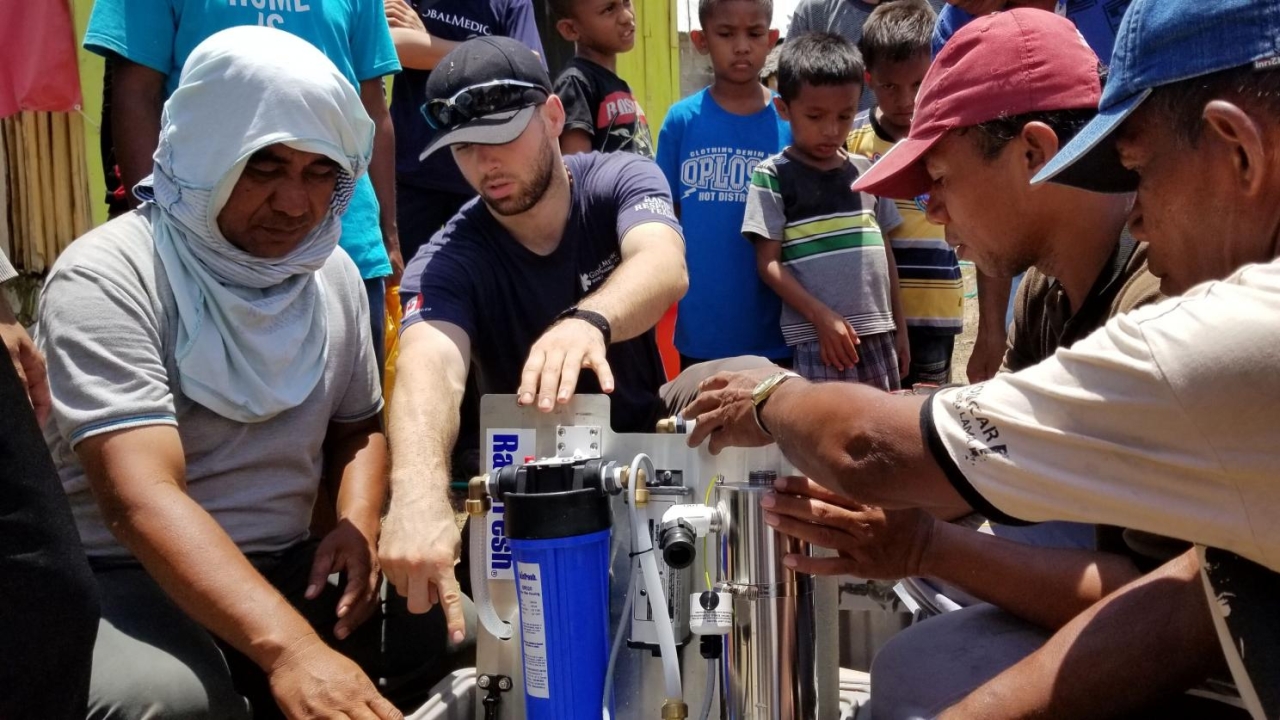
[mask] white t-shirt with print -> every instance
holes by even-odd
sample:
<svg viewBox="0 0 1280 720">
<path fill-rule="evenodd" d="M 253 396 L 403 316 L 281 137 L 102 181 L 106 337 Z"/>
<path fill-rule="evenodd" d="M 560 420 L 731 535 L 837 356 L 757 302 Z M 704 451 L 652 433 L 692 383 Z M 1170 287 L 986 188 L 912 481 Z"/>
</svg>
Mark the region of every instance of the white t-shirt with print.
<svg viewBox="0 0 1280 720">
<path fill-rule="evenodd" d="M 941 390 L 925 405 L 927 441 L 955 487 L 973 507 L 995 520 L 1071 520 L 1129 527 L 1232 551 L 1276 571 L 1280 569 L 1280 262 L 1246 267 L 1226 280 L 1197 286 L 1186 294 L 1113 319 L 1099 331 L 1032 368 L 972 386 Z"/>
</svg>

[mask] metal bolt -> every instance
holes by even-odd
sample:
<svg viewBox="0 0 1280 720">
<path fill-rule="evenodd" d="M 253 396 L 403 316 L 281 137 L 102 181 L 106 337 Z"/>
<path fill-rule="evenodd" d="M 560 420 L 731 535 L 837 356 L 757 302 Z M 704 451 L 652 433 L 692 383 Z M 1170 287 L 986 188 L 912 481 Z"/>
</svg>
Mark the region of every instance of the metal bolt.
<svg viewBox="0 0 1280 720">
<path fill-rule="evenodd" d="M 597 435 L 598 431 L 594 428 L 589 429 L 589 435 L 593 436 Z"/>
<path fill-rule="evenodd" d="M 590 445 L 590 449 L 594 451 L 594 450 L 598 450 L 598 443 L 592 442 Z"/>
<path fill-rule="evenodd" d="M 565 450 L 566 445 L 562 442 L 557 444 L 557 448 L 560 452 L 561 451 Z"/>
<path fill-rule="evenodd" d="M 498 686 L 501 691 L 509 691 L 512 689 L 513 685 L 511 678 L 502 675 L 498 682 Z"/>
<path fill-rule="evenodd" d="M 491 677 L 488 675 L 481 675 L 476 679 L 477 686 L 481 689 L 488 689 L 491 684 Z"/>
<path fill-rule="evenodd" d="M 566 431 L 564 427 L 559 427 L 557 430 L 557 435 L 563 437 L 566 433 Z"/>
</svg>

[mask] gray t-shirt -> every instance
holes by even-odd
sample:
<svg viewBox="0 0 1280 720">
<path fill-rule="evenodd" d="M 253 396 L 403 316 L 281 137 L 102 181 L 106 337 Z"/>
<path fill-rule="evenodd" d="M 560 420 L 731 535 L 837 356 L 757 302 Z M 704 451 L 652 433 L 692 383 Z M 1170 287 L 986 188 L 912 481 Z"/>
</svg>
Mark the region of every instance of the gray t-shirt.
<svg viewBox="0 0 1280 720">
<path fill-rule="evenodd" d="M 353 422 L 371 417 L 381 409 L 382 399 L 369 331 L 367 296 L 357 268 L 343 250 L 337 249 L 319 273 L 328 310 L 329 339 L 325 371 L 315 390 L 302 404 L 261 423 L 245 424 L 226 419 L 183 396 L 176 369 L 177 311 L 165 272 L 155 251 L 148 210 L 125 215 L 94 230 L 71 245 L 55 265 L 44 288 L 39 315 L 39 346 L 46 355 L 53 398 L 53 420 L 44 429 L 87 554 L 101 558 L 131 557 L 106 528 L 74 448 L 83 439 L 111 431 L 151 425 L 177 425 L 185 454 L 187 491 L 246 553 L 279 551 L 306 538 L 321 473 L 323 442 L 330 422 Z"/>
</svg>

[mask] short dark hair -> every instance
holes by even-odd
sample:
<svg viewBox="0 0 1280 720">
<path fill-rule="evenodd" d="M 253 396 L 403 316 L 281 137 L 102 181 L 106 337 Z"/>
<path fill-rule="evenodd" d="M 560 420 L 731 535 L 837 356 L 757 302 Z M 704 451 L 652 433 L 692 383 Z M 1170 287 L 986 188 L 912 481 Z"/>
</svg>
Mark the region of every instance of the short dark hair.
<svg viewBox="0 0 1280 720">
<path fill-rule="evenodd" d="M 574 17 L 574 12 L 577 0 L 548 0 L 548 5 L 552 12 L 553 18 L 557 20 Z"/>
<path fill-rule="evenodd" d="M 1050 127 L 1057 136 L 1060 145 L 1065 145 L 1091 120 L 1098 114 L 1096 108 L 1088 109 L 1072 109 L 1035 112 L 1012 116 L 1003 116 L 963 129 L 963 133 L 974 132 L 973 136 L 985 161 L 994 160 L 1012 140 L 1020 135 L 1027 124 L 1034 122 L 1040 122 Z"/>
<path fill-rule="evenodd" d="M 866 68 L 870 70 L 882 62 L 903 62 L 929 52 L 937 13 L 923 0 L 895 0 L 880 5 L 871 13 L 864 25 L 858 45 Z"/>
<path fill-rule="evenodd" d="M 1280 120 L 1280 72 L 1272 70 L 1257 70 L 1249 64 L 1164 85 L 1156 88 L 1147 100 L 1160 120 L 1170 126 L 1177 137 L 1191 147 L 1195 147 L 1202 132 L 1204 107 L 1213 100 L 1220 99 L 1240 104 L 1244 109 L 1265 113 L 1276 120 Z"/>
<path fill-rule="evenodd" d="M 1013 139 L 1020 135 L 1026 125 L 1033 122 L 1040 122 L 1050 127 L 1057 137 L 1061 147 L 1077 135 L 1097 114 L 1097 108 L 1092 108 L 1040 111 L 1010 116 L 1001 116 L 964 129 L 976 131 L 974 137 L 985 160 L 994 160 Z M 1108 75 L 1108 67 L 1099 63 L 1097 69 L 1100 85 L 1105 87 Z"/>
<path fill-rule="evenodd" d="M 788 40 L 783 46 L 778 63 L 778 91 L 784 102 L 790 102 L 797 96 L 804 85 L 823 86 L 854 84 L 861 86 L 865 69 L 861 56 L 857 48 L 842 36 L 831 33 L 809 33 Z"/>
<path fill-rule="evenodd" d="M 698 15 L 700 24 L 705 28 L 708 23 L 708 18 L 720 7 L 730 2 L 750 2 L 754 5 L 772 21 L 773 13 L 773 0 L 699 0 L 698 5 Z"/>
</svg>

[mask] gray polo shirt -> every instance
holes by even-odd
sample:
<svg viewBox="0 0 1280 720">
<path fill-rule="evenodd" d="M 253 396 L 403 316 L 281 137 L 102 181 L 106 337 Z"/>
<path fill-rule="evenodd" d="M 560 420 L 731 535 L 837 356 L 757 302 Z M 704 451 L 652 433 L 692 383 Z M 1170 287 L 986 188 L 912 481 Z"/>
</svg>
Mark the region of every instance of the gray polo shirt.
<svg viewBox="0 0 1280 720">
<path fill-rule="evenodd" d="M 180 390 L 176 366 L 177 312 L 164 268 L 155 252 L 148 210 L 129 213 L 96 229 L 74 242 L 56 263 L 44 288 L 39 315 L 39 345 L 47 358 L 54 408 L 45 432 L 87 553 L 92 557 L 129 558 L 105 525 L 73 446 L 87 437 L 123 429 L 153 425 L 177 426 L 185 454 L 187 491 L 246 553 L 279 551 L 306 538 L 321 473 L 322 445 L 330 422 L 352 422 L 369 418 L 381 410 L 382 400 L 369 331 L 367 299 L 359 271 L 340 248 L 319 272 L 328 313 L 328 347 L 324 376 L 304 403 L 261 423 L 240 423 L 222 417 L 188 399 Z"/>
</svg>

